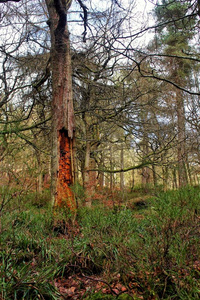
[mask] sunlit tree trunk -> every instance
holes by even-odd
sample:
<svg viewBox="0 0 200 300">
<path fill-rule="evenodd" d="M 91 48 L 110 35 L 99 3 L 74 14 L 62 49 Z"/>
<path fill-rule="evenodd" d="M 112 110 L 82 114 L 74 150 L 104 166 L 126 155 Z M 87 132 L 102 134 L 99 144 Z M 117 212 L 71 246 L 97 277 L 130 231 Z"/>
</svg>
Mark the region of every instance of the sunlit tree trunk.
<svg viewBox="0 0 200 300">
<path fill-rule="evenodd" d="M 75 129 L 74 122 L 74 115 L 72 93 L 72 74 L 71 65 L 70 46 L 69 35 L 67 27 L 67 11 L 68 7 L 66 5 L 67 1 L 55 0 L 54 1 L 46 0 L 46 4 L 49 12 L 49 22 L 51 37 L 51 56 L 52 78 L 52 146 L 51 169 L 51 182 L 52 204 L 55 206 L 67 206 L 70 210 L 74 210 L 76 206 L 74 196 L 70 188 L 74 181 L 74 160 L 73 156 L 74 148 L 74 133 Z"/>
</svg>

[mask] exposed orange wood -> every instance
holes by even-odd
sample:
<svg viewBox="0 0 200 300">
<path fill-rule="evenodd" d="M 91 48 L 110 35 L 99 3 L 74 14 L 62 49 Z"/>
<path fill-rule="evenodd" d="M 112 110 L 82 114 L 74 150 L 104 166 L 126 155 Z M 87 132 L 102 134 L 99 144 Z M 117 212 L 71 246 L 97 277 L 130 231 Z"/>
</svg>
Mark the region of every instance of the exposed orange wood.
<svg viewBox="0 0 200 300">
<path fill-rule="evenodd" d="M 60 148 L 59 169 L 57 181 L 57 192 L 55 206 L 64 207 L 68 207 L 73 212 L 76 208 L 76 203 L 74 195 L 70 187 L 73 183 L 73 170 L 72 165 L 73 167 L 72 150 L 72 140 L 68 135 L 68 131 L 64 129 L 63 129 L 59 131 L 59 142 Z"/>
</svg>

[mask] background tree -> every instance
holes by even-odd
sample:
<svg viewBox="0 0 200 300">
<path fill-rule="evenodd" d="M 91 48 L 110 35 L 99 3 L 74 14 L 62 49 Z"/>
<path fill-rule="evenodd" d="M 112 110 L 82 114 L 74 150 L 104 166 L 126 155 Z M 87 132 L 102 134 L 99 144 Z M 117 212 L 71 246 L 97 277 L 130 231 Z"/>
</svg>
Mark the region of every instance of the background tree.
<svg viewBox="0 0 200 300">
<path fill-rule="evenodd" d="M 157 36 L 157 45 L 160 44 L 165 50 L 166 55 L 170 54 L 175 57 L 166 58 L 169 64 L 168 71 L 168 76 L 174 81 L 177 86 L 186 86 L 191 73 L 192 65 L 188 60 L 182 60 L 175 55 L 179 56 L 183 53 L 189 52 L 191 48 L 189 41 L 194 37 L 195 33 L 193 29 L 195 23 L 195 19 L 183 19 L 187 11 L 189 2 L 176 1 L 172 3 L 169 1 L 163 1 L 162 4 L 156 7 L 155 12 L 158 22 L 162 21 L 163 23 L 170 19 L 178 20 L 174 22 L 159 28 Z M 185 96 L 184 92 L 179 89 L 173 89 L 171 93 L 174 94 L 176 105 L 177 131 L 177 159 L 178 167 L 179 187 L 185 186 L 188 182 L 187 169 L 186 135 L 185 106 L 185 102 L 184 100 Z"/>
</svg>

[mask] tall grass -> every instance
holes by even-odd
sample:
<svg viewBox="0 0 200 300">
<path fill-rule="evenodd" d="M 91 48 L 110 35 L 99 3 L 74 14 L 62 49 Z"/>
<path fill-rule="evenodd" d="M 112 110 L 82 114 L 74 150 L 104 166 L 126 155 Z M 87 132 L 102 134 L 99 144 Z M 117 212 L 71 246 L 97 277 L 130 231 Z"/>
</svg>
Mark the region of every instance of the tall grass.
<svg viewBox="0 0 200 300">
<path fill-rule="evenodd" d="M 129 290 L 129 295 L 121 295 L 118 299 L 130 299 L 131 295 L 133 299 L 138 299 L 137 294 L 144 299 L 179 299 L 198 300 L 200 295 L 200 249 L 199 245 L 200 231 L 200 189 L 189 187 L 183 190 L 160 193 L 148 200 L 148 207 L 141 210 L 125 207 L 112 209 L 98 206 L 91 208 L 79 208 L 76 223 L 70 222 L 70 216 L 62 212 L 55 216 L 46 202 L 45 197 L 39 201 L 32 196 L 21 199 L 20 207 L 10 201 L 8 207 L 5 206 L 1 217 L 0 256 L 0 299 L 6 300 L 15 299 L 63 299 L 53 283 L 55 278 L 68 276 L 74 274 L 101 277 L 110 285 L 117 279 Z M 87 292 L 84 299 L 113 299 L 117 297 L 110 295 L 94 294 Z M 55 223 L 55 218 L 59 218 L 61 223 Z"/>
</svg>

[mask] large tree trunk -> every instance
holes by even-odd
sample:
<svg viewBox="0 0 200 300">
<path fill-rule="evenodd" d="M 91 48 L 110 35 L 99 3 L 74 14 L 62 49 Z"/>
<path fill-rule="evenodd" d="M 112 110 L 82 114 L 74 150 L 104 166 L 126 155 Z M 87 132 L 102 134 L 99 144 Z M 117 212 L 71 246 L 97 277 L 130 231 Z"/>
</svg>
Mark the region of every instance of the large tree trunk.
<svg viewBox="0 0 200 300">
<path fill-rule="evenodd" d="M 74 115 L 72 93 L 72 76 L 71 65 L 70 46 L 69 35 L 67 27 L 67 12 L 66 1 L 62 0 L 46 0 L 46 4 L 49 12 L 49 23 L 51 35 L 51 56 L 52 78 L 52 92 L 53 96 L 52 103 L 52 149 L 51 172 L 52 204 L 55 206 L 67 206 L 69 209 L 74 210 L 76 206 L 74 196 L 70 188 L 70 187 L 74 180 L 74 168 L 73 164 L 74 160 L 73 154 L 74 136 L 75 127 L 74 126 Z"/>
</svg>

